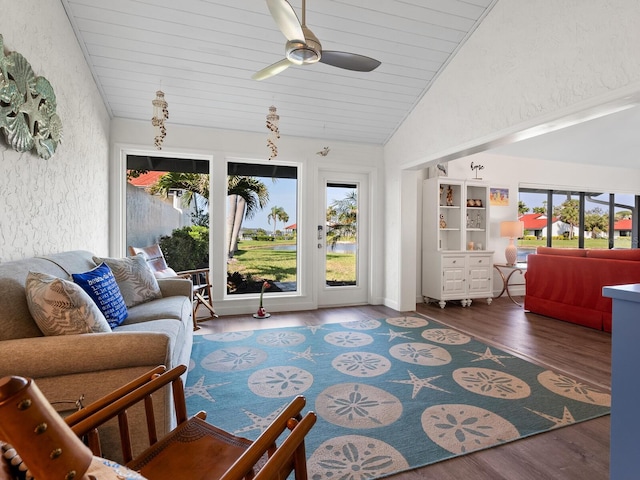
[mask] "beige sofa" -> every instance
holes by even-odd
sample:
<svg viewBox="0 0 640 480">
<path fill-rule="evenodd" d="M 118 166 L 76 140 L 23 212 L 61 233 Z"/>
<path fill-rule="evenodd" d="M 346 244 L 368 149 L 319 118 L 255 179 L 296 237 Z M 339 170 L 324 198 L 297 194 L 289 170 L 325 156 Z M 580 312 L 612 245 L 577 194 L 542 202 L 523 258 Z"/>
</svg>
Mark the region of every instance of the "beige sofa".
<svg viewBox="0 0 640 480">
<path fill-rule="evenodd" d="M 92 253 L 85 251 L 70 251 L 44 257 L 32 258 L 0 264 L 0 378 L 9 375 L 17 375 L 31 377 L 56 409 L 63 414 L 74 409 L 74 402 L 83 396 L 85 405 L 116 389 L 160 364 L 170 368 L 180 364 L 189 365 L 193 339 L 191 281 L 179 278 L 170 278 L 157 280 L 163 297 L 129 308 L 127 319 L 110 333 L 92 333 L 77 335 L 44 336 L 30 313 L 25 291 L 25 281 L 30 270 L 66 279 L 72 274 L 86 272 L 96 267 Z M 168 430 L 173 422 L 169 395 L 160 395 L 155 399 L 159 435 Z M 119 460 L 113 448 L 114 432 L 113 426 L 100 434 L 106 453 L 114 452 L 112 459 Z M 134 438 L 139 427 L 134 421 Z"/>
</svg>

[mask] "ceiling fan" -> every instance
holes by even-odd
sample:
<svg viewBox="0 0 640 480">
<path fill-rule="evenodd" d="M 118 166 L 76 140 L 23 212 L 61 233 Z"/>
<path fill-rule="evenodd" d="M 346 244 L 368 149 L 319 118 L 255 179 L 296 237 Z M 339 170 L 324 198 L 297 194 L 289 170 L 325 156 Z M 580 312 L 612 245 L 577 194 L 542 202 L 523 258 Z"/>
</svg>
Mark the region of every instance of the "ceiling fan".
<svg viewBox="0 0 640 480">
<path fill-rule="evenodd" d="M 306 1 L 302 0 L 302 21 L 301 23 L 291 5 L 285 0 L 266 0 L 271 14 L 277 25 L 287 40 L 284 59 L 261 70 L 251 77 L 255 80 L 263 80 L 271 77 L 283 71 L 291 65 L 305 65 L 320 62 L 340 68 L 356 71 L 367 72 L 372 71 L 382 63 L 372 58 L 357 54 L 345 52 L 323 50 L 319 40 L 306 25 Z"/>
</svg>

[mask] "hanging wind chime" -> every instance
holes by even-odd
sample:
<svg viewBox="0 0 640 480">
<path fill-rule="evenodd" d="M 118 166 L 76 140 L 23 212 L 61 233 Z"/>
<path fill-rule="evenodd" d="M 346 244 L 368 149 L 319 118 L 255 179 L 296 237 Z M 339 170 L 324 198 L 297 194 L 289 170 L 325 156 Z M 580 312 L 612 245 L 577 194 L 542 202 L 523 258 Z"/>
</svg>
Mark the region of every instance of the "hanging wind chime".
<svg viewBox="0 0 640 480">
<path fill-rule="evenodd" d="M 279 121 L 279 117 L 276 113 L 276 107 L 272 105 L 269 108 L 269 113 L 266 117 L 266 127 L 270 132 L 268 136 L 267 142 L 267 146 L 270 148 L 271 152 L 269 159 L 270 160 L 276 157 L 278 153 L 277 148 L 276 142 L 280 137 L 279 129 L 278 125 Z"/>
<path fill-rule="evenodd" d="M 164 98 L 164 93 L 159 89 L 156 93 L 156 97 L 152 102 L 154 109 L 152 120 L 152 125 L 156 128 L 158 133 L 155 137 L 155 145 L 158 150 L 162 150 L 162 144 L 166 135 L 165 119 L 166 121 L 169 116 L 168 109 L 168 105 Z"/>
</svg>

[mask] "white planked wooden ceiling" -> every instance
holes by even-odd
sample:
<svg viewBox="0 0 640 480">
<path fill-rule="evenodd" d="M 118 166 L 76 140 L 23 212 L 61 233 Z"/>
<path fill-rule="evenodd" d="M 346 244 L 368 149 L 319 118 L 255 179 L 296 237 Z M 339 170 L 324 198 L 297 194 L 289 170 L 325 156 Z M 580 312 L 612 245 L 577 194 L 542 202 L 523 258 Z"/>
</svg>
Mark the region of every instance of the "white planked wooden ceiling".
<svg viewBox="0 0 640 480">
<path fill-rule="evenodd" d="M 375 58 L 383 63 L 371 73 L 352 72 L 320 63 L 288 69 L 275 77 L 259 82 L 250 78 L 253 73 L 284 58 L 285 39 L 276 26 L 263 0 L 61 0 L 110 114 L 117 117 L 150 121 L 153 111 L 151 103 L 158 89 L 164 90 L 170 113 L 167 128 L 174 124 L 246 131 L 265 132 L 265 118 L 270 105 L 275 105 L 280 116 L 280 132 L 285 135 L 379 144 L 385 144 L 447 63 L 476 28 L 497 0 L 307 0 L 307 25 L 321 41 L 323 49 L 352 52 Z M 301 19 L 301 0 L 290 0 L 291 4 Z"/>
</svg>

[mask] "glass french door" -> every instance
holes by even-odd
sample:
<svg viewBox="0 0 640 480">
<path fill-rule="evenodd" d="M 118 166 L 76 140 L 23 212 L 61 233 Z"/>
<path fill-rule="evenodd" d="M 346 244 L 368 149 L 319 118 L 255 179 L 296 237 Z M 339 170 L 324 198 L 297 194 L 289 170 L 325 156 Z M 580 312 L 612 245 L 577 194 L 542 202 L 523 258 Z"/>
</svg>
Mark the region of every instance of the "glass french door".
<svg viewBox="0 0 640 480">
<path fill-rule="evenodd" d="M 319 269 L 320 276 L 318 302 L 319 306 L 363 304 L 368 302 L 369 241 L 368 236 L 368 213 L 367 204 L 368 200 L 367 175 L 324 171 L 321 175 L 321 183 L 319 204 L 323 209 L 317 225 L 317 242 Z"/>
</svg>

